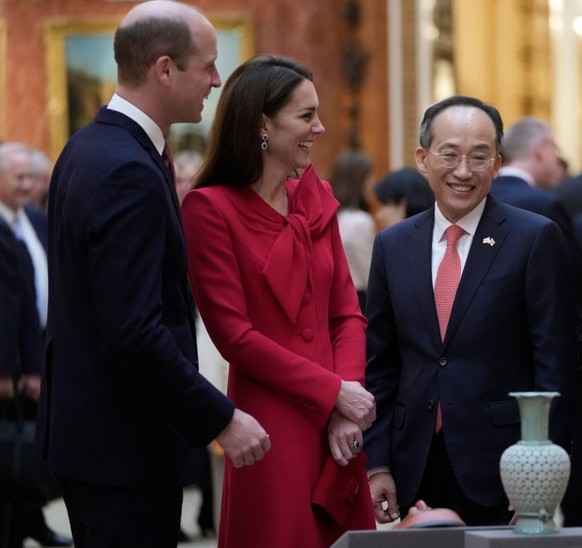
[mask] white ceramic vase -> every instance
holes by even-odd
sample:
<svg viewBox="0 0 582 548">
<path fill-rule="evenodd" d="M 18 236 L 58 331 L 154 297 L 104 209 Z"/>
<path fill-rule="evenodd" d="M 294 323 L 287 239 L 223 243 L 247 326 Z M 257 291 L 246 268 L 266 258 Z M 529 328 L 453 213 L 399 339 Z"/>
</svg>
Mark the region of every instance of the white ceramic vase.
<svg viewBox="0 0 582 548">
<path fill-rule="evenodd" d="M 548 439 L 548 426 L 550 405 L 553 398 L 559 396 L 559 392 L 513 392 L 509 395 L 517 398 L 521 417 L 521 440 L 505 450 L 500 459 L 500 470 L 502 483 L 507 496 L 515 512 L 517 519 L 514 528 L 514 534 L 549 534 L 558 532 L 553 516 L 565 493 L 570 472 L 570 460 L 566 451 Z"/>
</svg>

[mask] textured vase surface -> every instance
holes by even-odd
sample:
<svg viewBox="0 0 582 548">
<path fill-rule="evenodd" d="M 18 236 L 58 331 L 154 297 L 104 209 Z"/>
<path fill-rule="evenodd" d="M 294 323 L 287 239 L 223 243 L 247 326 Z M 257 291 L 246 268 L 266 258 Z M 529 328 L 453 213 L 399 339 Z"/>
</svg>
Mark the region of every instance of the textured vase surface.
<svg viewBox="0 0 582 548">
<path fill-rule="evenodd" d="M 565 493 L 570 472 L 570 460 L 566 451 L 548 439 L 549 412 L 551 401 L 559 392 L 513 392 L 509 395 L 517 398 L 521 417 L 521 440 L 504 451 L 500 461 L 500 470 L 503 487 L 517 517 L 513 533 L 522 534 L 550 534 L 558 532 L 553 516 Z"/>
</svg>

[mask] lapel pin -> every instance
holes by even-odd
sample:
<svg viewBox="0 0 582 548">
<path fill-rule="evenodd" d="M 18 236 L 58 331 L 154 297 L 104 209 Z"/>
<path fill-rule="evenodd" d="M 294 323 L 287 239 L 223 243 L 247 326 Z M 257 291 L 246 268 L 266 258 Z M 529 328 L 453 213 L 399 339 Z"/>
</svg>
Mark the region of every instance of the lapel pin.
<svg viewBox="0 0 582 548">
<path fill-rule="evenodd" d="M 493 246 L 495 245 L 495 241 L 492 237 L 488 236 L 489 237 L 484 238 L 482 243 L 485 244 L 490 244 L 488 245 Z"/>
</svg>

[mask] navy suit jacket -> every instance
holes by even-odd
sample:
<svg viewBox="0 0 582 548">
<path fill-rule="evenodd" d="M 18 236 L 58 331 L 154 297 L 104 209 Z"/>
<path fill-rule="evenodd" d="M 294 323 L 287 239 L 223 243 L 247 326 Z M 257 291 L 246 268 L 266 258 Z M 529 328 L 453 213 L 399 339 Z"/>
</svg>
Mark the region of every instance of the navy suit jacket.
<svg viewBox="0 0 582 548">
<path fill-rule="evenodd" d="M 520 439 L 520 416 L 517 401 L 507 394 L 512 391 L 557 390 L 563 395 L 555 400 L 551 418 L 552 440 L 569 447 L 571 436 L 572 400 L 571 392 L 575 363 L 575 309 L 571 295 L 571 279 L 563 236 L 556 224 L 541 216 L 502 204 L 489 195 L 462 274 L 444 341 L 440 337 L 431 276 L 431 263 L 434 208 L 404 221 L 380 233 L 375 242 L 368 290 L 367 387 L 376 397 L 377 419 L 365 438 L 369 468 L 388 465 L 396 481 L 400 505 L 410 505 L 414 500 L 422 479 L 434 430 L 437 402 L 440 396 L 443 421 L 443 434 L 454 473 L 465 494 L 481 505 L 499 505 L 506 500 L 500 480 L 499 460 L 503 450 Z"/>
<path fill-rule="evenodd" d="M 554 193 L 533 187 L 520 177 L 514 176 L 499 176 L 492 182 L 491 194 L 502 202 L 543 215 L 552 220 L 561 228 L 567 244 L 573 272 L 574 288 L 579 309 L 582 313 L 582 246 L 572 220 L 560 198 Z"/>
<path fill-rule="evenodd" d="M 154 145 L 139 125 L 124 115 L 102 107 L 94 121 L 71 137 L 55 166 L 49 190 L 49 312 L 46 338 L 47 358 L 37 426 L 37 448 L 55 472 L 73 480 L 123 487 L 164 487 L 184 485 L 197 481 L 202 463 L 199 448 L 214 439 L 230 421 L 235 405 L 198 373 L 194 328 L 193 303 L 187 280 L 185 246 L 178 201 L 171 177 Z"/>
<path fill-rule="evenodd" d="M 32 374 L 40 374 L 44 355 L 39 320 L 36 306 L 33 268 L 24 243 L 16 239 L 12 229 L 0 218 L 0 300 L 0 376 L 18 377 L 21 373 Z"/>
</svg>

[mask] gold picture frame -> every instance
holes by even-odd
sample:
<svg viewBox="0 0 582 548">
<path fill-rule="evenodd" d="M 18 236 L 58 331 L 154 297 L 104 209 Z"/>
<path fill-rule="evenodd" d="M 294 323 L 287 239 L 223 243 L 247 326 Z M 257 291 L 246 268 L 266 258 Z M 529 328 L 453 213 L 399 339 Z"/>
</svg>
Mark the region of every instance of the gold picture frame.
<svg viewBox="0 0 582 548">
<path fill-rule="evenodd" d="M 72 133 L 90 121 L 100 106 L 108 102 L 115 89 L 116 69 L 113 57 L 113 35 L 120 21 L 86 21 L 57 19 L 48 21 L 45 26 L 48 97 L 47 113 L 49 125 L 49 145 L 51 158 L 56 159 Z M 221 15 L 210 18 L 217 31 L 219 56 L 217 63 L 223 81 L 241 63 L 253 54 L 253 24 L 249 17 L 238 15 Z M 188 141 L 193 133 L 198 140 L 205 138 L 215 111 L 219 93 L 215 90 L 206 101 L 201 124 L 176 124 L 172 129 L 171 140 L 175 142 Z"/>
</svg>

